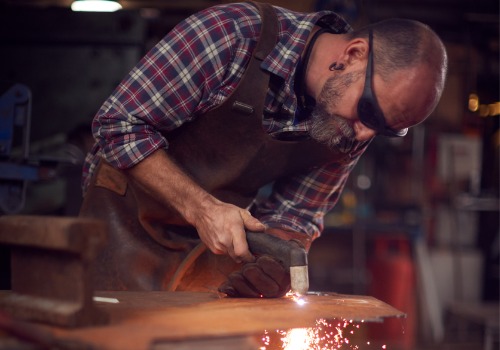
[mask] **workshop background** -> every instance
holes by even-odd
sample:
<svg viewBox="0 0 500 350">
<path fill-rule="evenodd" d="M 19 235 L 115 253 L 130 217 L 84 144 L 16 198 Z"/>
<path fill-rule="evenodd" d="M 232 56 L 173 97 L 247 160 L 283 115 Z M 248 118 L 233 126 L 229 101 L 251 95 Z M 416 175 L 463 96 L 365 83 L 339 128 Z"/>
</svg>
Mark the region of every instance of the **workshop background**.
<svg viewBox="0 0 500 350">
<path fill-rule="evenodd" d="M 309 258 L 311 289 L 353 294 L 372 295 L 410 314 L 406 321 L 380 325 L 373 336 L 387 336 L 397 333 L 395 348 L 488 349 L 498 348 L 499 254 L 499 79 L 499 2 L 493 0 L 276 0 L 267 2 L 299 11 L 334 10 L 341 14 L 356 27 L 390 17 L 404 17 L 419 20 L 431 26 L 445 42 L 449 57 L 449 72 L 442 100 L 432 116 L 401 139 L 377 138 L 358 164 L 338 205 L 326 218 L 326 231 L 313 246 Z M 89 125 L 98 108 L 138 60 L 179 21 L 198 10 L 227 1 L 207 0 L 122 0 L 123 10 L 111 13 L 87 13 L 70 11 L 71 0 L 0 0 L 0 95 L 16 84 L 24 84 L 31 92 L 31 121 L 14 123 L 13 146 L 8 154 L 0 148 L 0 161 L 17 161 L 21 158 L 44 170 L 44 175 L 34 181 L 21 181 L 17 199 L 8 198 L 4 189 L 14 182 L 0 175 L 0 213 L 4 216 L 14 212 L 26 214 L 76 216 L 81 202 L 80 179 L 81 163 L 92 142 Z M 1 289 L 8 289 L 8 253 L 0 249 Z M 23 136 L 30 128 L 29 157 L 23 157 L 21 149 Z M 5 129 L 11 126 L 5 113 L 0 115 L 0 137 L 10 134 Z"/>
</svg>

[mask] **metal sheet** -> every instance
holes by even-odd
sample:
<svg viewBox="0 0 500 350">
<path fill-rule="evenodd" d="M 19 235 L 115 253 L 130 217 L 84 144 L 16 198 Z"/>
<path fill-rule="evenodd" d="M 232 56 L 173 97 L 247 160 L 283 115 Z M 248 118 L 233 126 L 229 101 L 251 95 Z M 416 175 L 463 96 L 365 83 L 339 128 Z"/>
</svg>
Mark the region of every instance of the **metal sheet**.
<svg viewBox="0 0 500 350">
<path fill-rule="evenodd" d="M 70 330 L 51 328 L 52 332 L 58 337 L 87 343 L 96 348 L 103 349 L 137 350 L 149 348 L 151 344 L 163 341 L 203 338 L 211 338 L 258 334 L 265 330 L 286 329 L 301 327 L 313 327 L 317 319 L 339 319 L 359 321 L 380 320 L 385 317 L 404 317 L 403 313 L 388 305 L 374 298 L 366 296 L 353 296 L 334 294 L 310 294 L 304 297 L 304 304 L 299 304 L 291 298 L 269 299 L 242 299 L 226 298 L 214 293 L 166 292 L 98 292 L 98 296 L 117 298 L 120 302 L 115 304 L 99 303 L 99 307 L 108 312 L 111 319 L 111 325 Z"/>
</svg>

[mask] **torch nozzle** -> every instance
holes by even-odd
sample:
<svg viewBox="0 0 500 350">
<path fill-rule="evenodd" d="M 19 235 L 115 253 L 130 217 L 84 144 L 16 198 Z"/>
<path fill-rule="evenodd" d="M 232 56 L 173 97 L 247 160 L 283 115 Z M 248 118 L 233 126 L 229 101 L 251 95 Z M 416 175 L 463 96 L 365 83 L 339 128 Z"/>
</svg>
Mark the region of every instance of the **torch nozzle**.
<svg viewBox="0 0 500 350">
<path fill-rule="evenodd" d="M 277 259 L 282 263 L 284 267 L 290 271 L 291 286 L 292 292 L 302 295 L 306 294 L 309 288 L 309 286 L 307 252 L 297 241 L 292 240 L 286 241 L 272 235 L 264 233 L 247 232 L 247 239 L 249 246 L 251 252 L 255 254 L 267 254 Z"/>
</svg>

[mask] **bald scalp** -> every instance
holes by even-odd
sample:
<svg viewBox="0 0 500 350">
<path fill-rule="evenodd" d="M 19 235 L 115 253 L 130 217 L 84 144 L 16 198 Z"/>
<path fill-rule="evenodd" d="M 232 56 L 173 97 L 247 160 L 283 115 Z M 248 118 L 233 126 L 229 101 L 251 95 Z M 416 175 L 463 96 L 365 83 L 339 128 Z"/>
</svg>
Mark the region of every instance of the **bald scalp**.
<svg viewBox="0 0 500 350">
<path fill-rule="evenodd" d="M 368 39 L 369 30 L 373 31 L 374 63 L 375 72 L 381 76 L 385 81 L 390 81 L 393 73 L 400 70 L 412 68 L 422 65 L 436 74 L 436 82 L 442 89 L 447 71 L 447 54 L 443 43 L 434 31 L 428 26 L 420 22 L 414 20 L 394 18 L 378 22 L 361 28 L 347 34 L 349 40 L 360 38 Z"/>
<path fill-rule="evenodd" d="M 427 112 L 417 117 L 415 122 L 420 123 L 432 112 L 439 101 L 443 91 L 447 72 L 447 55 L 444 45 L 439 37 L 429 26 L 414 20 L 394 18 L 371 24 L 348 34 L 348 39 L 363 38 L 368 40 L 370 29 L 373 34 L 373 52 L 374 72 L 387 84 L 402 78 L 400 72 L 409 79 L 418 79 L 420 83 L 424 78 L 427 86 L 422 90 L 427 100 Z"/>
</svg>

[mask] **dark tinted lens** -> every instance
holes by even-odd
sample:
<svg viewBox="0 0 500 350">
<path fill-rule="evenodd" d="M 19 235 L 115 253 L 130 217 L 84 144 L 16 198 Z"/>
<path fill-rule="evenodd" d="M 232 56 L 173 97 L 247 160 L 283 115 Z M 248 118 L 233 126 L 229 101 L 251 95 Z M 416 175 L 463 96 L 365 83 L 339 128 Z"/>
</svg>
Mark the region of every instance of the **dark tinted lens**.
<svg viewBox="0 0 500 350">
<path fill-rule="evenodd" d="M 380 115 L 378 110 L 368 98 L 362 97 L 358 103 L 358 116 L 362 123 L 366 126 L 376 131 L 381 131 L 382 127 L 383 129 L 384 121 Z"/>
</svg>

